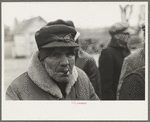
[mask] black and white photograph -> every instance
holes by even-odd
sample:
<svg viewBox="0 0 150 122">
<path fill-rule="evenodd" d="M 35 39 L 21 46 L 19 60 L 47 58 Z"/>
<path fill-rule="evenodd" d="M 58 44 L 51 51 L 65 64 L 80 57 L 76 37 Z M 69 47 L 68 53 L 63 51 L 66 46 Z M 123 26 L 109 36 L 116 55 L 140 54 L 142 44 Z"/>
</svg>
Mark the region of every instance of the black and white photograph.
<svg viewBox="0 0 150 122">
<path fill-rule="evenodd" d="M 147 120 L 148 118 L 148 2 L 139 2 L 1 2 L 1 11 L 2 41 L 1 43 L 2 51 L 2 120 Z"/>
</svg>

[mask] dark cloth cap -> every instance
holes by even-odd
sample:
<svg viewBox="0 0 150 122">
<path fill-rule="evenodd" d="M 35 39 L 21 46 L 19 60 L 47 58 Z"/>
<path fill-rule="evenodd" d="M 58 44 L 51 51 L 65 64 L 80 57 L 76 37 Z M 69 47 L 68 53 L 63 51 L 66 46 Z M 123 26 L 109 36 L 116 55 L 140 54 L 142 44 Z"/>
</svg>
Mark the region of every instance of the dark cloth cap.
<svg viewBox="0 0 150 122">
<path fill-rule="evenodd" d="M 73 25 L 73 22 L 71 20 L 65 21 L 61 19 L 57 19 L 59 20 L 53 21 L 48 23 L 47 26 L 56 25 L 60 24 L 68 26 L 71 26 L 70 24 L 72 23 Z M 74 26 L 72 26 L 72 27 L 73 27 Z"/>
<path fill-rule="evenodd" d="M 111 27 L 109 31 L 110 34 L 112 35 L 117 33 L 121 33 L 127 29 L 129 28 L 129 23 L 125 22 L 118 22 L 113 25 Z"/>
<path fill-rule="evenodd" d="M 66 21 L 66 23 L 69 24 L 67 25 L 72 27 L 75 28 L 74 23 L 70 20 Z"/>
<path fill-rule="evenodd" d="M 58 21 L 49 22 L 46 26 L 42 27 L 39 31 L 36 32 L 35 37 L 36 42 L 39 49 L 39 50 L 43 48 L 62 47 L 76 47 L 80 46 L 76 43 L 75 42 L 76 40 L 74 39 L 76 35 L 77 31 L 72 27 L 64 21 L 62 20 L 56 20 Z"/>
</svg>

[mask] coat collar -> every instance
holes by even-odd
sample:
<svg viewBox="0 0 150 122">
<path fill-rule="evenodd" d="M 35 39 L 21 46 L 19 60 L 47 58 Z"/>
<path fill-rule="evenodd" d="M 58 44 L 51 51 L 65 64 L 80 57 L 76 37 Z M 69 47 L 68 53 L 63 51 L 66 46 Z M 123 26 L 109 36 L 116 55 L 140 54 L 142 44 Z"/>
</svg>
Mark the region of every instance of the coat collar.
<svg viewBox="0 0 150 122">
<path fill-rule="evenodd" d="M 55 82 L 49 75 L 43 66 L 38 58 L 38 53 L 39 53 L 38 51 L 34 53 L 30 61 L 29 66 L 27 72 L 32 81 L 39 87 L 43 90 L 53 95 L 53 96 L 57 96 L 59 98 L 63 98 L 63 96 L 60 89 L 59 88 L 56 84 Z M 78 73 L 75 66 L 74 66 L 71 78 L 71 79 L 70 83 L 69 81 L 66 87 L 66 94 L 68 94 L 71 90 L 72 87 L 75 83 L 77 79 L 78 75 Z"/>
<path fill-rule="evenodd" d="M 112 38 L 110 42 L 108 43 L 107 47 L 111 47 L 119 50 L 122 54 L 123 58 L 124 58 L 130 54 L 131 54 L 131 52 L 127 44 L 128 43 L 123 42 L 123 41 Z"/>
<path fill-rule="evenodd" d="M 125 72 L 124 76 L 127 76 L 129 71 L 129 73 L 132 71 L 134 71 L 144 66 L 145 66 L 145 49 L 143 48 L 141 49 L 139 49 L 131 54 L 132 55 L 127 56 L 124 60 L 124 62 L 128 64 L 127 66 L 128 66 L 126 70 L 127 71 L 127 75 Z"/>
<path fill-rule="evenodd" d="M 125 48 L 127 47 L 127 43 L 123 41 L 112 38 L 111 39 L 111 40 L 108 45 L 112 47 L 116 47 Z"/>
</svg>

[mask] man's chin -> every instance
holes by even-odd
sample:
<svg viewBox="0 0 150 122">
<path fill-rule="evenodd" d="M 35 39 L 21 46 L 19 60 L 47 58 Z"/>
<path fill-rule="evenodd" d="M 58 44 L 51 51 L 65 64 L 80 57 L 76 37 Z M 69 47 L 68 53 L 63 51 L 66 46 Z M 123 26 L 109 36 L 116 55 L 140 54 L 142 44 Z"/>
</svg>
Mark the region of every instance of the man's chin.
<svg viewBox="0 0 150 122">
<path fill-rule="evenodd" d="M 69 82 L 70 81 L 69 78 L 70 80 L 69 75 L 67 76 L 63 75 L 65 76 L 58 76 L 52 77 L 58 82 Z"/>
</svg>

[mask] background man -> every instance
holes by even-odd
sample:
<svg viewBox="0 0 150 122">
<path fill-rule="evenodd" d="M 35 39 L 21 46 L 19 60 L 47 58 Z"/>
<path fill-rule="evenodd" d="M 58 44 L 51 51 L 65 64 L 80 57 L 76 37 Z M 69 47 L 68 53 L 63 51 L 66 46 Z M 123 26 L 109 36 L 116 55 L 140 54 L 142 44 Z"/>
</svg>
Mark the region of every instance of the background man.
<svg viewBox="0 0 150 122">
<path fill-rule="evenodd" d="M 102 98 L 100 99 L 105 100 L 116 100 L 116 93 L 121 70 L 123 61 L 125 57 L 129 55 L 130 53 L 130 51 L 128 47 L 128 42 L 130 35 L 131 28 L 130 30 L 129 25 L 127 22 L 118 22 L 118 23 L 113 24 L 109 32 L 112 38 L 111 39 L 109 43 L 106 48 L 103 49 L 99 58 L 99 68 L 101 79 L 101 80 Z"/>
<path fill-rule="evenodd" d="M 101 91 L 100 78 L 100 74 L 97 66 L 96 63 L 95 59 L 86 52 L 81 48 L 81 45 L 80 45 L 78 53 L 78 57 L 77 55 L 75 65 L 84 71 L 88 76 L 95 90 L 95 91 L 99 98 L 101 98 Z M 69 25 L 75 28 L 75 27 L 73 22 L 69 20 L 70 21 L 66 21 Z M 77 45 L 78 44 L 80 43 L 78 38 L 76 41 Z"/>
<path fill-rule="evenodd" d="M 145 41 L 145 23 L 143 23 L 142 26 L 142 28 L 144 32 L 143 48 L 138 49 L 138 50 L 125 58 L 123 63 L 120 77 L 118 85 L 117 94 L 117 99 L 120 100 L 144 100 L 145 98 Z"/>
<path fill-rule="evenodd" d="M 14 80 L 8 88 L 6 94 L 6 99 L 17 100 L 99 100 L 89 79 L 83 71 L 75 66 L 75 57 L 77 54 L 78 49 L 79 45 L 75 42 L 78 37 L 77 36 L 77 31 L 72 27 L 68 26 L 68 25 L 65 21 L 61 20 L 56 20 L 58 21 L 51 22 L 46 25 L 36 32 L 35 37 L 36 41 L 39 51 L 35 52 L 31 59 L 27 72 L 24 73 Z"/>
</svg>

